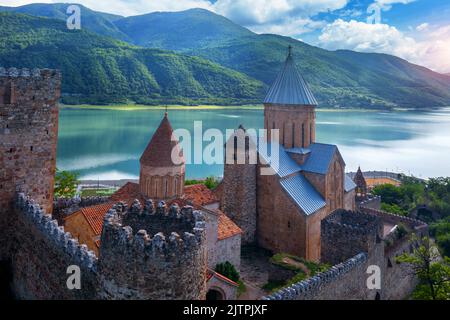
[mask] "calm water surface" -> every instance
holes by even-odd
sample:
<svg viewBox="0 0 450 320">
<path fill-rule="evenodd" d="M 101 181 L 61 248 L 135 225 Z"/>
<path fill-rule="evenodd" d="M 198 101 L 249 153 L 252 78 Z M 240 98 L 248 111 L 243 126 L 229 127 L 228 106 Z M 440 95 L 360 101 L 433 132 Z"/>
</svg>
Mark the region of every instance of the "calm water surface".
<svg viewBox="0 0 450 320">
<path fill-rule="evenodd" d="M 317 111 L 317 141 L 338 145 L 347 165 L 347 171 L 355 171 L 360 164 L 363 170 L 386 170 L 413 174 L 420 177 L 450 176 L 450 107 L 439 111 L 429 112 L 414 112 L 328 111 Z M 114 180 L 139 177 L 139 158 L 164 115 L 164 110 L 145 110 L 129 111 L 63 108 L 60 113 L 57 165 L 59 169 L 78 171 L 82 179 Z M 217 128 L 223 131 L 236 128 L 241 124 L 248 128 L 263 128 L 263 110 L 221 109 L 223 110 L 169 110 L 169 118 L 174 128 L 185 128 L 193 132 L 193 122 L 202 120 L 204 129 Z M 200 178 L 212 175 L 219 176 L 223 175 L 223 165 L 187 165 L 187 178 Z"/>
</svg>

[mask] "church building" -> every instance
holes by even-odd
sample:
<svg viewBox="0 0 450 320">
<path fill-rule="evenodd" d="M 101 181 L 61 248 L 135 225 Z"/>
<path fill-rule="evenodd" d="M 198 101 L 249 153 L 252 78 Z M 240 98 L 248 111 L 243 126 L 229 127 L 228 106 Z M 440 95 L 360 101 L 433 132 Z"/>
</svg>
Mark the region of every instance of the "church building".
<svg viewBox="0 0 450 320">
<path fill-rule="evenodd" d="M 243 242 L 256 244 L 275 253 L 284 252 L 318 261 L 320 257 L 320 222 L 333 211 L 340 208 L 351 210 L 355 209 L 355 184 L 345 173 L 345 163 L 337 145 L 316 142 L 316 107 L 318 103 L 295 64 L 291 47 L 283 67 L 264 100 L 264 127 L 267 131 L 265 142 L 266 146 L 257 145 L 259 159 L 257 164 L 225 164 L 221 198 L 222 209 L 243 231 Z M 266 150 L 271 150 L 271 144 L 277 144 L 279 152 L 277 165 L 273 167 L 274 175 L 262 175 L 261 169 L 272 166 Z M 278 139 L 272 136 L 271 129 L 279 129 Z M 235 139 L 230 139 L 227 143 L 235 143 Z"/>
</svg>

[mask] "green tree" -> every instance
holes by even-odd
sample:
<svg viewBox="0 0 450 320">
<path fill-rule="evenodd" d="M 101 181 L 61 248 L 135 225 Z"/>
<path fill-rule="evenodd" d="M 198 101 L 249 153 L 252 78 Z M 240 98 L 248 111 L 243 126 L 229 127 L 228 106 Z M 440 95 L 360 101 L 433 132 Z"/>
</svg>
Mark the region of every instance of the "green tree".
<svg viewBox="0 0 450 320">
<path fill-rule="evenodd" d="M 419 280 L 419 284 L 414 291 L 413 296 L 415 299 L 428 300 L 435 300 L 450 299 L 450 259 L 447 257 L 441 258 L 438 250 L 430 238 L 426 237 L 420 239 L 414 235 L 411 240 L 414 248 L 412 254 L 405 253 L 397 257 L 397 262 L 406 263 L 410 265 L 412 270 Z"/>
<path fill-rule="evenodd" d="M 57 169 L 55 180 L 55 187 L 54 192 L 56 197 L 74 197 L 76 193 L 77 187 L 79 183 L 78 178 L 78 173 L 67 171 L 62 171 Z"/>
<path fill-rule="evenodd" d="M 221 274 L 226 277 L 235 282 L 237 282 L 240 280 L 240 276 L 238 272 L 234 266 L 230 262 L 226 261 L 225 263 L 221 263 L 216 266 L 215 271 Z"/>
<path fill-rule="evenodd" d="M 206 179 L 204 184 L 205 184 L 208 189 L 212 189 L 216 188 L 219 184 L 220 182 L 216 177 L 212 176 Z"/>
<path fill-rule="evenodd" d="M 403 198 L 403 194 L 401 188 L 390 184 L 382 184 L 384 185 L 379 185 L 375 187 L 374 186 L 373 193 L 376 195 L 381 196 L 383 202 L 390 205 L 400 205 Z"/>
</svg>

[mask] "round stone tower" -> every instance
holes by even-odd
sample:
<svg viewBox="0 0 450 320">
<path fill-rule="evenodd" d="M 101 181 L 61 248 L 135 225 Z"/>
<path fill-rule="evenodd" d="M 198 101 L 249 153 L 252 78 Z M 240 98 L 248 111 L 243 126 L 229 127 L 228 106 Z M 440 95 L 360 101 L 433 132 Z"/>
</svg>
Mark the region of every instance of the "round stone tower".
<svg viewBox="0 0 450 320">
<path fill-rule="evenodd" d="M 159 126 L 145 150 L 140 159 L 140 178 L 139 183 L 141 193 L 149 198 L 161 200 L 167 200 L 180 197 L 184 194 L 185 162 L 182 152 L 179 147 L 177 138 L 173 135 L 173 130 L 169 121 L 167 111 Z"/>
<path fill-rule="evenodd" d="M 101 241 L 99 259 L 99 299 L 108 299 L 183 300 L 202 300 L 206 298 L 206 285 L 207 265 L 205 231 L 205 219 L 199 211 L 193 211 L 192 207 L 185 207 L 180 210 L 177 206 L 173 206 L 167 211 L 164 202 L 160 202 L 155 209 L 151 200 L 147 201 L 143 210 L 139 201 L 135 200 L 130 209 L 123 203 L 118 203 L 105 215 Z"/>
<path fill-rule="evenodd" d="M 306 82 L 296 68 L 292 52 L 292 47 L 289 47 L 289 53 L 284 66 L 268 93 L 264 101 L 264 127 L 268 133 L 268 140 L 270 143 L 271 137 L 270 129 L 279 129 L 279 143 L 287 149 L 294 148 L 306 148 L 315 142 L 315 109 L 317 102 Z"/>
</svg>

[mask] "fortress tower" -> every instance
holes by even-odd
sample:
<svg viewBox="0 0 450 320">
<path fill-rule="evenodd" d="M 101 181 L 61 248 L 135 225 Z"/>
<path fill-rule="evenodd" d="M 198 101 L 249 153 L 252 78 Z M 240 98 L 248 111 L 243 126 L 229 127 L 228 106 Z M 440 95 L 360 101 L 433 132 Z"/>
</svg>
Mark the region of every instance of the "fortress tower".
<svg viewBox="0 0 450 320">
<path fill-rule="evenodd" d="M 16 191 L 23 191 L 32 197 L 42 206 L 46 213 L 51 213 L 53 201 L 54 178 L 56 165 L 56 152 L 58 125 L 58 101 L 60 94 L 61 76 L 59 72 L 54 70 L 22 69 L 11 68 L 7 70 L 0 68 L 0 227 L 2 231 L 0 237 L 0 251 L 4 248 L 6 227 L 10 225 L 9 218 Z"/>
<path fill-rule="evenodd" d="M 205 239 L 206 235 L 204 218 L 199 211 L 193 211 L 192 207 L 185 207 L 180 210 L 177 206 L 173 206 L 167 211 L 162 201 L 155 210 L 151 200 L 147 201 L 142 211 L 140 201 L 136 200 L 129 210 L 123 203 L 116 204 L 105 216 L 102 234 L 99 259 L 100 287 L 100 299 L 142 299 L 161 300 L 174 299 L 193 300 L 206 299 L 206 287 L 207 263 Z"/>
<path fill-rule="evenodd" d="M 172 199 L 180 197 L 184 194 L 185 162 L 182 151 L 179 148 L 178 141 L 173 134 L 173 130 L 169 121 L 167 111 L 164 117 L 141 157 L 140 162 L 140 172 L 139 187 L 142 194 L 149 198 L 164 200 Z M 172 159 L 172 155 L 176 155 L 176 159 Z"/>
<path fill-rule="evenodd" d="M 288 56 L 282 69 L 267 95 L 264 101 L 264 127 L 268 132 L 268 139 L 270 142 L 271 136 L 270 129 L 279 129 L 279 143 L 287 149 L 294 148 L 307 148 L 315 142 L 315 109 L 317 102 L 309 88 L 306 82 L 296 68 L 292 53 L 292 48 L 290 45 Z"/>
</svg>

